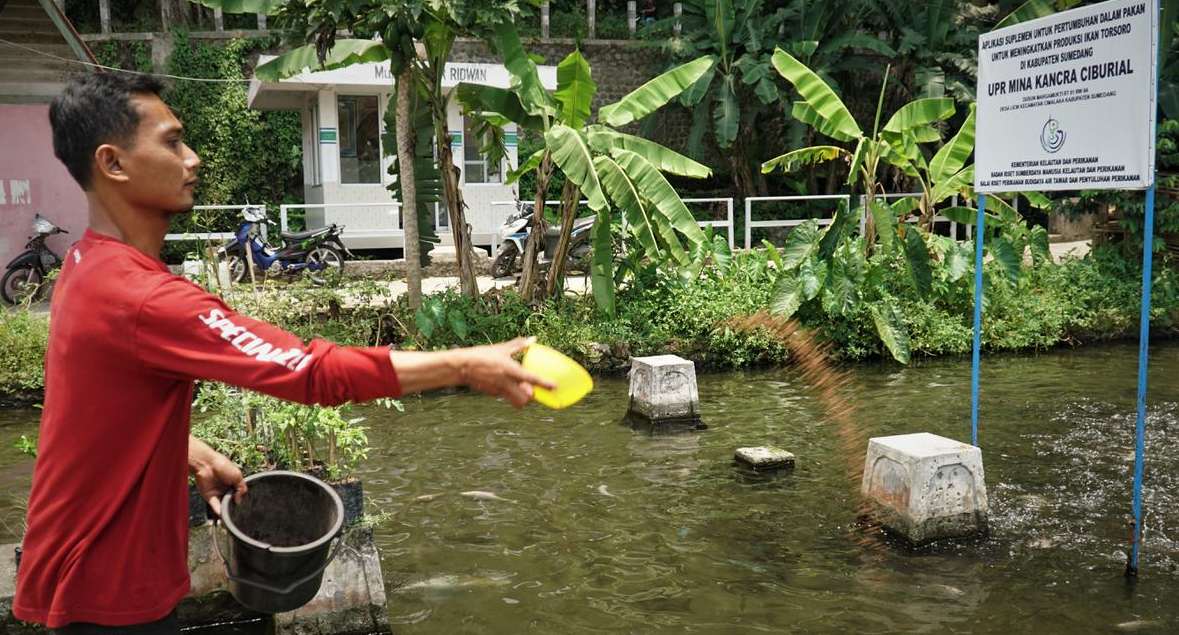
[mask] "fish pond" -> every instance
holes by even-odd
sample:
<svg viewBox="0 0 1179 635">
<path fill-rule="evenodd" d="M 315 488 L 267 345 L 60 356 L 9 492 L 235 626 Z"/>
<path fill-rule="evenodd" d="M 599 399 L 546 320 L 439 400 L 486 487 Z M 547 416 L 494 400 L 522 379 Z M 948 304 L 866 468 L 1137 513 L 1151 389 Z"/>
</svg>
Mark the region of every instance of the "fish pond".
<svg viewBox="0 0 1179 635">
<path fill-rule="evenodd" d="M 603 379 L 582 404 L 561 412 L 533 406 L 520 411 L 476 395 L 455 393 L 405 399 L 405 412 L 367 409 L 372 451 L 360 468 L 370 512 L 383 514 L 374 534 L 381 553 L 392 622 L 397 633 L 778 632 L 1174 632 L 1179 629 L 1179 354 L 1179 343 L 1158 343 L 1153 349 L 1144 498 L 1146 527 L 1141 576 L 1134 585 L 1123 579 L 1130 507 L 1137 347 L 1121 345 L 983 360 L 981 437 L 990 505 L 990 537 L 912 550 L 856 524 L 857 503 L 838 441 L 806 387 L 789 369 L 700 375 L 698 385 L 706 431 L 657 436 L 622 424 L 628 394 L 624 379 Z M 924 431 L 969 440 L 969 360 L 955 359 L 854 367 L 857 422 L 871 436 Z M 0 543 L 17 541 L 32 462 L 11 447 L 13 438 L 36 432 L 37 410 L 0 410 L 0 520 Z M 793 472 L 767 477 L 753 476 L 732 465 L 735 447 L 770 444 L 792 450 L 799 459 Z"/>
</svg>

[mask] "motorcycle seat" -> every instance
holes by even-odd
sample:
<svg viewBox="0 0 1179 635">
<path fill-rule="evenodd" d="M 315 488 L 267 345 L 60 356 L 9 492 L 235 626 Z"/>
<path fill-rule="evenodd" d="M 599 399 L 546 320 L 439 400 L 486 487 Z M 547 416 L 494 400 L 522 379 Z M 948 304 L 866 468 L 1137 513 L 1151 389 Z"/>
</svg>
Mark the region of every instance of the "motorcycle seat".
<svg viewBox="0 0 1179 635">
<path fill-rule="evenodd" d="M 326 233 L 331 229 L 329 226 L 320 228 L 298 232 L 281 232 L 280 234 L 282 239 L 292 241 L 303 240 L 318 235 Z"/>
</svg>

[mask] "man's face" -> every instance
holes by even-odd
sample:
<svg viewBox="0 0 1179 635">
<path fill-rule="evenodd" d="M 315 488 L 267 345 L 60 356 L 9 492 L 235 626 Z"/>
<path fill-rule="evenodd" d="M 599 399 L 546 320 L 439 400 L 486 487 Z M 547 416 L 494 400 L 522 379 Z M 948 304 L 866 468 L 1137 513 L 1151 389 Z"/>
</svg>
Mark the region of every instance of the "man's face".
<svg viewBox="0 0 1179 635">
<path fill-rule="evenodd" d="M 164 102 L 156 95 L 137 95 L 132 97 L 132 103 L 139 115 L 140 121 L 132 144 L 121 148 L 120 165 L 127 178 L 125 191 L 128 200 L 140 207 L 156 209 L 172 215 L 190 211 L 194 202 L 194 189 L 198 182 L 197 174 L 201 159 L 183 142 L 183 126 Z"/>
</svg>

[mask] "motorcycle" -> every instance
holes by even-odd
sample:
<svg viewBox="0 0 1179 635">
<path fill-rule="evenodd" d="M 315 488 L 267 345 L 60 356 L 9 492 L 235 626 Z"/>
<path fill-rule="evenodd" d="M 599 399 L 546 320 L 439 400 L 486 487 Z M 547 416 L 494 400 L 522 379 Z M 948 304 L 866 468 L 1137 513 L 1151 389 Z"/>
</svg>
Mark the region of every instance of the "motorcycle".
<svg viewBox="0 0 1179 635">
<path fill-rule="evenodd" d="M 522 267 L 522 258 L 532 226 L 534 217 L 531 203 L 520 203 L 516 211 L 507 218 L 500 232 L 501 248 L 492 264 L 491 275 L 496 278 L 510 276 L 520 271 Z M 590 254 L 592 249 L 589 239 L 595 216 L 590 216 L 574 220 L 566 263 L 566 270 L 588 271 Z M 550 225 L 545 232 L 543 244 L 543 252 L 538 260 L 542 268 L 551 264 L 560 236 L 560 226 Z"/>
<path fill-rule="evenodd" d="M 266 216 L 265 209 L 261 207 L 245 207 L 242 212 L 243 220 L 235 234 L 217 253 L 218 260 L 227 262 L 230 278 L 235 283 L 243 281 L 248 274 L 247 250 L 255 268 L 264 273 L 276 266 L 280 273 L 291 274 L 306 272 L 317 285 L 338 280 L 343 270 L 345 257 L 355 257 L 341 242 L 340 237 L 343 227 L 335 224 L 301 232 L 279 232 L 284 245 L 276 249 L 263 240 L 260 229 L 263 224 L 274 225 Z"/>
<path fill-rule="evenodd" d="M 9 304 L 16 304 L 37 296 L 48 289 L 43 289 L 43 283 L 48 274 L 61 266 L 62 262 L 60 257 L 45 245 L 48 237 L 69 231 L 57 227 L 47 219 L 36 214 L 32 226 L 36 235 L 31 237 L 26 245 L 25 250 L 8 263 L 6 270 L 0 282 L 0 297 Z M 49 293 L 43 293 L 47 298 Z"/>
</svg>

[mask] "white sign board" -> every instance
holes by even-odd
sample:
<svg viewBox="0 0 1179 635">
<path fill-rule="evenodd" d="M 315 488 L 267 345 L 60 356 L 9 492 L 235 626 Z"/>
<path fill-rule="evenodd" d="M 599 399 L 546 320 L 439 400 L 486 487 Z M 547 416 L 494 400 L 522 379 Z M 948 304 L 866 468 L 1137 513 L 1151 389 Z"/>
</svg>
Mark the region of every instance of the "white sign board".
<svg viewBox="0 0 1179 635">
<path fill-rule="evenodd" d="M 1151 185 L 1154 178 L 1158 19 L 1157 0 L 1110 0 L 997 30 L 980 36 L 976 131 L 975 188 L 979 193 L 1095 189 L 1142 189 Z"/>
<path fill-rule="evenodd" d="M 325 86 L 374 86 L 384 88 L 391 88 L 394 78 L 388 61 L 348 65 L 338 69 L 318 71 L 309 69 L 303 73 L 281 80 L 280 84 L 311 84 Z M 445 63 L 442 85 L 446 89 L 463 82 L 510 88 L 511 75 L 504 66 L 499 64 L 473 63 Z M 556 68 L 551 66 L 537 66 L 538 74 L 544 87 L 550 90 L 556 89 Z M 274 57 L 264 55 L 259 57 L 259 64 L 269 61 Z"/>
</svg>

